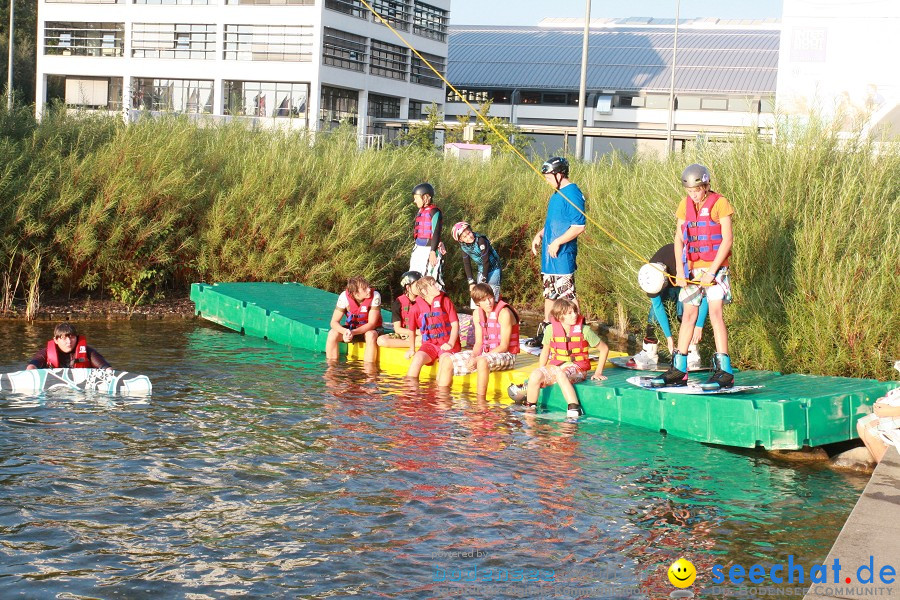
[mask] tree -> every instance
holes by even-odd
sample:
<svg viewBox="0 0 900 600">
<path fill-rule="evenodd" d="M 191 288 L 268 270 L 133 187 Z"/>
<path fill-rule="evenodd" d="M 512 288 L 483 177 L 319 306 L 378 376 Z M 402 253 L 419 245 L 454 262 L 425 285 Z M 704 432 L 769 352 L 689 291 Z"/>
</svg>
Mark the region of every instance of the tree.
<svg viewBox="0 0 900 600">
<path fill-rule="evenodd" d="M 15 96 L 20 103 L 31 104 L 35 99 L 35 89 L 36 55 L 35 51 L 36 37 L 36 12 L 37 2 L 28 2 L 15 3 L 15 38 L 13 76 L 13 88 Z M 0 37 L 0 51 L 2 51 L 2 67 L 0 67 L 0 74 L 5 92 L 8 69 L 7 59 L 8 55 L 8 29 L 10 0 L 0 4 L 0 19 L 4 32 Z"/>
<path fill-rule="evenodd" d="M 397 137 L 401 142 L 413 147 L 432 151 L 436 149 L 435 138 L 436 131 L 442 123 L 443 118 L 436 105 L 433 103 L 424 110 L 427 117 L 425 123 L 418 123 L 410 125 L 409 130 Z"/>
<path fill-rule="evenodd" d="M 534 139 L 523 133 L 519 127 L 500 117 L 492 117 L 488 115 L 493 101 L 489 100 L 480 105 L 476 114 L 469 110 L 466 115 L 458 116 L 458 124 L 448 128 L 446 136 L 447 142 L 462 142 L 466 128 L 474 118 L 478 117 L 473 123 L 476 127 L 474 132 L 473 143 L 492 145 L 492 151 L 499 152 L 508 152 L 512 151 L 507 142 L 520 152 L 524 152 L 531 144 Z M 489 127 L 485 122 L 490 123 Z"/>
</svg>

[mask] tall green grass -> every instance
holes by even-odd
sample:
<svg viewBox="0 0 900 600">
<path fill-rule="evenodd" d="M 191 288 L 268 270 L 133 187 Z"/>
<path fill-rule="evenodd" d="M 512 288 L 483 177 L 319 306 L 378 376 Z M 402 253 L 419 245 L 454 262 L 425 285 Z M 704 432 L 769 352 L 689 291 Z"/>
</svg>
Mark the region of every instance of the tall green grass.
<svg viewBox="0 0 900 600">
<path fill-rule="evenodd" d="M 0 286 L 0 307 L 7 307 L 13 297 L 33 307 L 44 296 L 90 292 L 134 303 L 174 291 L 184 292 L 192 281 L 293 280 L 336 291 L 350 275 L 363 274 L 385 293 L 394 290 L 411 252 L 412 186 L 425 179 L 435 185 L 447 228 L 464 219 L 490 238 L 504 259 L 504 294 L 521 305 L 541 306 L 539 261 L 529 253 L 530 240 L 542 225 L 549 187 L 515 156 L 501 155 L 486 164 L 454 161 L 413 148 L 359 150 L 353 130 L 317 134 L 253 131 L 237 125 L 202 127 L 180 118 L 148 119 L 125 127 L 117 119 L 49 113 L 39 124 L 26 112 L 0 113 L 0 246 L 4 276 Z M 685 164 L 697 161 L 710 166 L 715 188 L 736 206 L 733 269 L 735 301 L 726 311 L 732 354 L 739 366 L 817 373 L 890 377 L 886 359 L 900 356 L 897 285 L 900 274 L 900 151 L 859 138 L 844 140 L 826 124 L 813 122 L 800 129 L 782 128 L 775 143 L 747 136 L 726 144 L 708 145 L 672 159 L 607 157 L 593 164 L 573 164 L 572 179 L 587 193 L 589 218 L 620 239 L 615 242 L 592 223 L 579 241 L 578 289 L 585 311 L 609 323 L 621 321 L 635 331 L 642 327 L 649 304 L 634 280 L 640 261 L 623 249 L 623 243 L 645 258 L 674 237 L 674 208 L 683 194 L 678 177 Z M 462 302 L 466 292 L 458 246 L 445 234 L 448 251 L 445 274 L 453 299 Z"/>
</svg>

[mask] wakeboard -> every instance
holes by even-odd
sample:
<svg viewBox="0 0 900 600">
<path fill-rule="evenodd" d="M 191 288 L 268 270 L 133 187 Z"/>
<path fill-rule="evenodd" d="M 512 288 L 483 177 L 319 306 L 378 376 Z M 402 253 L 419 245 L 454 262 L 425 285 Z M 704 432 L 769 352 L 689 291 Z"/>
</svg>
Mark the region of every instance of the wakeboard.
<svg viewBox="0 0 900 600">
<path fill-rule="evenodd" d="M 633 362 L 633 356 L 625 357 L 610 358 L 608 361 L 618 367 L 641 371 L 654 372 L 665 372 L 671 365 L 667 362 L 658 362 L 654 368 L 641 368 Z M 711 371 L 711 366 L 703 366 L 695 369 L 691 369 L 691 372 L 706 371 Z"/>
<path fill-rule="evenodd" d="M 730 388 L 714 390 L 705 390 L 700 387 L 700 381 L 689 380 L 688 385 L 684 386 L 673 386 L 656 388 L 652 386 L 650 382 L 654 377 L 648 376 L 635 376 L 627 379 L 626 381 L 631 384 L 642 388 L 658 392 L 663 392 L 675 394 L 704 395 L 712 395 L 738 393 L 761 388 L 764 386 L 758 385 L 736 385 Z"/>
<path fill-rule="evenodd" d="M 74 369 L 61 368 L 57 369 L 36 369 L 0 374 L 0 390 L 19 393 L 33 393 L 60 388 L 66 388 L 86 392 L 95 392 L 113 395 L 143 395 L 152 393 L 152 386 L 148 377 L 127 372 L 102 369 Z"/>
</svg>

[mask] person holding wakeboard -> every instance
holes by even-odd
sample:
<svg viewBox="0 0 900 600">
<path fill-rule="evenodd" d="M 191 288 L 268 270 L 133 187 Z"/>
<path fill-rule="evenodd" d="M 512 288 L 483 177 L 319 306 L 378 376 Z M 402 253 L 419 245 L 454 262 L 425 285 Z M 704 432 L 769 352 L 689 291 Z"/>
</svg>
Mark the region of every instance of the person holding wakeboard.
<svg viewBox="0 0 900 600">
<path fill-rule="evenodd" d="M 85 336 L 78 334 L 76 328 L 70 323 L 64 322 L 55 326 L 53 339 L 49 340 L 44 347 L 37 351 L 27 365 L 26 370 L 53 368 L 82 368 L 113 369 L 101 354 L 91 347 L 87 345 Z"/>
<path fill-rule="evenodd" d="M 670 355 L 674 350 L 674 342 L 665 303 L 670 302 L 676 304 L 676 312 L 679 322 L 683 315 L 683 305 L 677 298 L 681 290 L 671 282 L 677 273 L 674 244 L 670 243 L 660 248 L 653 256 L 648 263 L 642 266 L 638 273 L 638 283 L 651 301 L 642 351 L 629 360 L 629 367 L 633 366 L 639 369 L 655 369 L 658 363 L 658 350 L 659 342 L 656 335 L 655 324 L 659 324 L 665 337 Z M 701 339 L 708 312 L 708 303 L 705 295 L 702 300 L 688 353 L 687 363 L 690 371 L 701 369 L 701 360 L 697 347 Z"/>
<path fill-rule="evenodd" d="M 708 302 L 709 318 L 713 328 L 716 350 L 713 360 L 713 372 L 709 379 L 701 388 L 708 392 L 733 387 L 734 379 L 728 348 L 728 337 L 723 315 L 723 306 L 732 301 L 729 273 L 729 262 L 733 241 L 732 221 L 734 209 L 726 198 L 711 190 L 709 169 L 699 164 L 691 164 L 683 171 L 681 179 L 687 195 L 680 203 L 676 212 L 677 223 L 674 241 L 675 256 L 681 259 L 676 261 L 676 286 L 682 288 L 678 298 L 683 304 L 684 312 L 679 334 L 677 350 L 673 354 L 673 366 L 651 382 L 652 387 L 685 386 L 688 382 L 687 355 L 699 309 L 704 297 Z"/>
</svg>

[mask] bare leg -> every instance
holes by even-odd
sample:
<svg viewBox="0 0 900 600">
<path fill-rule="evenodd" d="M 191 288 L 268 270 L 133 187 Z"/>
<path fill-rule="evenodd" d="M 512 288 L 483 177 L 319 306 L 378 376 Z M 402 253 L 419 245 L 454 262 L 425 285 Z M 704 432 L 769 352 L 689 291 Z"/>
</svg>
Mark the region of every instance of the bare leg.
<svg viewBox="0 0 900 600">
<path fill-rule="evenodd" d="M 708 311 L 709 320 L 712 326 L 713 330 L 716 349 L 718 353 L 728 354 L 728 340 L 726 327 L 723 314 L 723 301 L 708 301 Z"/>
<path fill-rule="evenodd" d="M 477 394 L 478 398 L 484 398 L 486 395 L 486 390 L 490 373 L 487 357 L 481 356 L 477 360 Z"/>
<path fill-rule="evenodd" d="M 678 337 L 678 348 L 679 352 L 686 355 L 688 353 L 690 344 L 693 336 L 693 332 L 698 314 L 699 307 L 694 305 L 685 304 L 683 308 L 683 314 Z"/>
<path fill-rule="evenodd" d="M 407 373 L 407 377 L 418 379 L 419 377 L 422 366 L 428 363 L 432 359 L 429 355 L 418 350 L 413 356 Z"/>
<path fill-rule="evenodd" d="M 335 360 L 339 358 L 339 343 L 342 339 L 342 333 L 334 329 L 330 329 L 326 339 L 326 358 L 330 360 Z"/>
<path fill-rule="evenodd" d="M 542 376 L 540 370 L 535 370 L 530 374 L 528 381 L 528 385 L 526 401 L 527 405 L 536 405 L 541 388 Z"/>
<path fill-rule="evenodd" d="M 381 347 L 390 348 L 409 348 L 409 339 L 391 338 L 389 334 L 378 336 L 377 341 L 377 345 Z"/>
<path fill-rule="evenodd" d="M 365 333 L 365 343 L 364 362 L 372 364 L 377 363 L 378 359 L 378 354 L 379 348 L 377 344 L 378 333 L 374 330 L 371 330 Z"/>
<path fill-rule="evenodd" d="M 448 353 L 439 356 L 439 367 L 438 371 L 437 385 L 443 387 L 447 387 L 451 385 L 453 377 L 453 364 L 452 355 Z"/>
<path fill-rule="evenodd" d="M 567 404 L 578 404 L 579 402 L 573 385 L 569 380 L 562 368 L 557 375 L 557 382 Z"/>
</svg>

